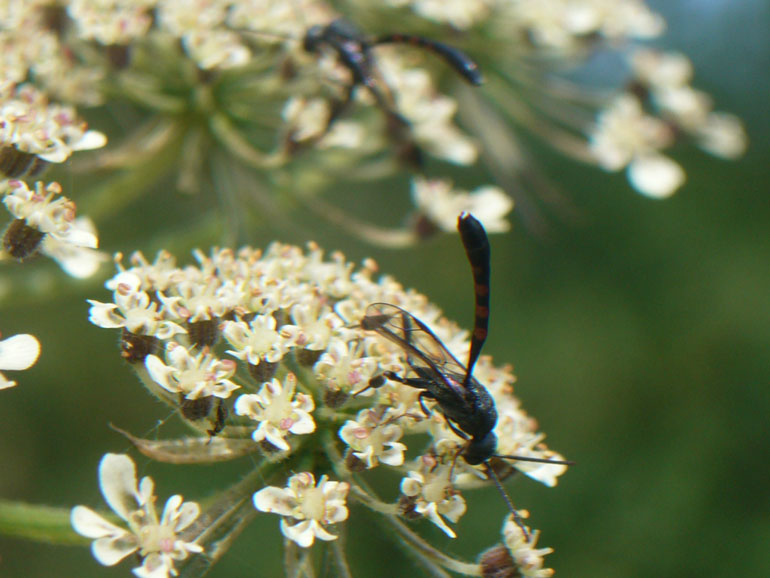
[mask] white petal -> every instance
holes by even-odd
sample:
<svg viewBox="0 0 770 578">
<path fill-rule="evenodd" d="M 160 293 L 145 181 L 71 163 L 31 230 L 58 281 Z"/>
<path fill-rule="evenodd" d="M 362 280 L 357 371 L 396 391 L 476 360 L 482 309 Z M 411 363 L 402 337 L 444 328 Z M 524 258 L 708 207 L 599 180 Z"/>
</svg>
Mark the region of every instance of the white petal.
<svg viewBox="0 0 770 578">
<path fill-rule="evenodd" d="M 648 155 L 633 160 L 628 168 L 628 176 L 631 183 L 638 192 L 653 198 L 666 198 L 673 194 L 685 181 L 685 172 L 679 165 L 669 158 L 659 155 Z"/>
<path fill-rule="evenodd" d="M 127 455 L 119 454 L 106 454 L 102 459 L 99 466 L 99 472 L 100 488 L 105 499 L 113 511 L 125 520 L 137 507 L 136 497 L 137 491 L 136 469 L 134 463 Z"/>
<path fill-rule="evenodd" d="M 316 425 L 311 415 L 305 412 L 298 412 L 297 414 L 299 418 L 291 427 L 289 431 L 296 435 L 308 434 L 315 431 Z"/>
<path fill-rule="evenodd" d="M 100 538 L 125 534 L 126 530 L 111 523 L 89 508 L 84 506 L 75 506 L 71 513 L 71 524 L 74 530 L 79 534 L 89 538 Z"/>
<path fill-rule="evenodd" d="M 88 130 L 81 138 L 81 139 L 72 145 L 73 150 L 90 150 L 103 147 L 107 142 L 107 138 L 103 133 L 93 130 Z"/>
<path fill-rule="evenodd" d="M 116 564 L 129 555 L 137 550 L 136 538 L 131 534 L 126 533 L 122 536 L 108 537 L 98 539 L 92 543 L 91 547 L 92 553 L 98 562 L 106 566 L 111 566 Z"/>
<path fill-rule="evenodd" d="M 198 518 L 200 514 L 200 506 L 195 502 L 188 502 L 183 503 L 178 513 L 177 520 L 175 528 L 177 532 L 184 530 Z"/>
<path fill-rule="evenodd" d="M 173 562 L 167 555 L 163 555 L 156 553 L 152 553 L 144 559 L 142 566 L 132 569 L 134 575 L 140 578 L 167 578 L 174 571 Z"/>
<path fill-rule="evenodd" d="M 255 493 L 253 497 L 253 501 L 256 509 L 263 512 L 274 513 L 281 515 L 291 515 L 293 510 L 291 506 L 293 499 L 293 494 L 285 489 L 273 486 L 269 486 Z"/>
<path fill-rule="evenodd" d="M 4 376 L 0 373 L 0 390 L 16 386 L 18 382 L 10 380 L 9 380 Z"/>
<path fill-rule="evenodd" d="M 311 520 L 311 526 L 316 537 L 322 540 L 327 541 L 332 541 L 338 539 L 337 535 L 332 534 L 325 530 L 317 520 Z"/>
<path fill-rule="evenodd" d="M 316 535 L 313 528 L 313 524 L 314 520 L 305 520 L 291 526 L 287 523 L 284 517 L 281 521 L 281 530 L 285 537 L 295 542 L 301 547 L 306 548 L 312 546 Z"/>
<path fill-rule="evenodd" d="M 156 355 L 148 355 L 145 359 L 145 366 L 151 378 L 165 389 L 173 393 L 178 392 L 178 387 L 174 384 L 170 378 L 170 376 L 176 372 L 175 368 L 165 365 Z"/>
<path fill-rule="evenodd" d="M 546 464 L 527 462 L 516 462 L 516 468 L 529 477 L 550 487 L 554 487 L 558 481 L 558 477 L 566 471 L 567 466 L 562 464 Z"/>
<path fill-rule="evenodd" d="M 125 319 L 116 313 L 118 306 L 111 303 L 103 303 L 92 300 L 87 300 L 91 305 L 89 312 L 89 321 L 97 326 L 105 328 L 122 328 L 125 324 Z"/>
<path fill-rule="evenodd" d="M 89 248 L 75 245 L 58 241 L 53 236 L 46 236 L 41 245 L 41 252 L 56 260 L 64 271 L 70 276 L 81 279 L 88 278 L 97 272 L 101 263 L 107 260 L 107 255 Z"/>
<path fill-rule="evenodd" d="M 456 534 L 445 522 L 438 512 L 437 507 L 435 502 L 431 502 L 425 507 L 417 507 L 416 510 L 417 511 L 425 516 L 438 527 L 448 536 L 451 538 L 456 538 Z"/>
<path fill-rule="evenodd" d="M 38 341 L 34 336 L 27 334 L 19 334 L 8 338 L 0 342 L 0 369 L 7 370 L 23 370 L 32 366 L 38 358 L 40 351 L 40 345 Z"/>
</svg>

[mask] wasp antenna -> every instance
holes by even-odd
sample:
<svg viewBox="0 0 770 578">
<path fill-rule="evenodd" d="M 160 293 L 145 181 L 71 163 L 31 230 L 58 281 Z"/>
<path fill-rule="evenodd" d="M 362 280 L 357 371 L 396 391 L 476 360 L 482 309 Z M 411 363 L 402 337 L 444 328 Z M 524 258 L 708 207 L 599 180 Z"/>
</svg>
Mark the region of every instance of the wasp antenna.
<svg viewBox="0 0 770 578">
<path fill-rule="evenodd" d="M 499 478 L 492 468 L 488 463 L 485 463 L 487 473 L 494 482 L 498 490 L 502 496 L 512 515 L 514 521 L 522 531 L 527 541 L 531 538 L 521 516 L 515 508 L 512 502 L 505 491 Z"/>
<path fill-rule="evenodd" d="M 494 454 L 491 457 L 521 461 L 540 463 L 552 464 L 565 465 L 569 466 L 576 465 L 576 462 L 568 460 L 556 460 L 545 458 L 540 458 L 524 456 L 508 455 L 502 455 Z"/>
<path fill-rule="evenodd" d="M 474 279 L 475 313 L 474 328 L 472 336 L 466 375 L 463 383 L 465 387 L 470 381 L 473 369 L 487 336 L 489 320 L 490 288 L 490 246 L 486 232 L 482 224 L 469 213 L 464 212 L 459 216 L 457 227 L 469 261 Z"/>
</svg>

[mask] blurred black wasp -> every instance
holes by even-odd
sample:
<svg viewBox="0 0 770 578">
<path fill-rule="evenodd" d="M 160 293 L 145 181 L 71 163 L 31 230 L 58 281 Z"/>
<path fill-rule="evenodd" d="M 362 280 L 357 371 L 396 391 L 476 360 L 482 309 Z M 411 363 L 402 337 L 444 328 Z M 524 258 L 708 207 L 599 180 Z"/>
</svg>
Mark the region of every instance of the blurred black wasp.
<svg viewBox="0 0 770 578">
<path fill-rule="evenodd" d="M 409 122 L 399 114 L 387 93 L 383 82 L 377 82 L 375 72 L 376 67 L 372 50 L 375 46 L 400 43 L 419 47 L 435 53 L 472 85 L 481 85 L 483 79 L 477 63 L 462 51 L 449 45 L 419 36 L 403 34 L 389 34 L 367 38 L 353 23 L 339 17 L 326 25 L 316 25 L 309 28 L 305 34 L 303 41 L 303 49 L 310 53 L 320 53 L 324 50 L 330 50 L 336 53 L 339 62 L 349 70 L 352 79 L 343 98 L 334 104 L 327 125 L 327 131 L 351 103 L 357 87 L 364 86 L 374 98 L 377 104 L 385 113 L 388 123 L 388 132 L 395 141 L 404 141 L 404 134 L 408 132 Z M 419 149 L 410 143 L 400 155 L 407 161 L 418 166 L 422 163 Z"/>
<path fill-rule="evenodd" d="M 493 398 L 484 386 L 473 377 L 472 372 L 488 333 L 490 290 L 490 247 L 486 233 L 480 222 L 467 212 L 458 218 L 458 228 L 472 270 L 475 290 L 475 319 L 467 367 L 462 365 L 423 322 L 399 307 L 385 303 L 370 304 L 361 323 L 362 329 L 374 331 L 404 349 L 410 370 L 417 377 L 404 377 L 388 371 L 382 374 L 387 378 L 421 390 L 418 398 L 424 413 L 429 414 L 424 400 L 434 400 L 451 430 L 466 442 L 459 455 L 470 465 L 485 464 L 488 475 L 494 480 L 522 531 L 527 535 L 523 522 L 510 501 L 488 460 L 494 457 L 533 462 L 570 465 L 574 462 L 522 456 L 496 455 L 497 437 L 494 431 L 498 416 Z"/>
</svg>

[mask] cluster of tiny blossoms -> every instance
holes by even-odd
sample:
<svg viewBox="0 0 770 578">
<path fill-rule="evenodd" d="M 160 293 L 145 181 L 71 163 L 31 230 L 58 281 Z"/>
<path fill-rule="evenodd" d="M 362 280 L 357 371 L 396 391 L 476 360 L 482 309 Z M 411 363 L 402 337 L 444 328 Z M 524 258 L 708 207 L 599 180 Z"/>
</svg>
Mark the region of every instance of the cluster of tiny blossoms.
<svg viewBox="0 0 770 578">
<path fill-rule="evenodd" d="M 491 45 L 504 44 L 509 60 L 499 63 L 503 82 L 519 92 L 501 90 L 491 95 L 516 123 L 542 137 L 559 150 L 610 171 L 626 169 L 629 181 L 636 190 L 650 197 L 661 198 L 672 195 L 685 181 L 685 170 L 662 152 L 687 137 L 710 154 L 727 159 L 740 157 L 746 146 L 746 137 L 740 120 L 733 115 L 714 111 L 712 100 L 707 94 L 692 87 L 693 68 L 685 55 L 634 47 L 639 41 L 648 41 L 662 35 L 666 26 L 664 19 L 649 9 L 642 0 L 388 0 L 388 4 L 395 7 L 407 6 L 420 17 L 460 29 L 471 37 L 482 30 Z M 599 50 L 616 50 L 626 58 L 628 75 L 619 82 L 620 89 L 608 89 L 607 94 L 595 100 L 578 85 L 570 86 L 563 81 L 552 83 L 542 57 L 559 64 L 553 70 L 572 69 Z M 595 114 L 595 122 L 586 125 L 581 119 L 587 112 Z M 539 63 L 539 69 L 533 69 L 531 62 Z"/>
<path fill-rule="evenodd" d="M 28 2 L 0 2 L 0 45 L 7 47 L 9 66 L 0 75 L 0 99 L 9 101 L 10 114 L 4 114 L 5 138 L 0 149 L 0 167 L 9 178 L 36 174 L 41 165 L 65 160 L 73 150 L 102 147 L 105 137 L 94 131 L 72 132 L 62 139 L 62 126 L 49 126 L 51 119 L 62 119 L 70 129 L 86 125 L 75 121 L 74 109 L 46 103 L 47 96 L 88 107 L 122 99 L 148 113 L 147 123 L 136 131 L 140 142 L 129 137 L 124 145 L 96 159 L 94 166 L 144 172 L 151 159 L 164 158 L 158 151 L 176 149 L 181 137 L 188 141 L 176 163 L 180 169 L 179 188 L 188 189 L 206 181 L 199 143 L 208 138 L 225 151 L 227 161 L 251 171 L 256 180 L 291 163 L 298 181 L 303 181 L 306 194 L 316 196 L 332 183 L 304 176 L 315 169 L 317 158 L 336 174 L 335 183 L 357 171 L 365 180 L 398 172 L 402 166 L 422 165 L 423 153 L 454 164 L 471 165 L 478 157 L 477 142 L 455 124 L 457 101 L 439 91 L 433 74 L 391 47 L 378 47 L 374 64 L 363 63 L 377 79 L 363 83 L 354 67 L 344 65 L 334 45 L 322 42 L 312 51 L 303 41 L 308 30 L 347 16 L 335 9 L 335 3 L 321 0 L 240 2 L 219 0 L 192 3 L 179 0 L 143 0 L 138 2 L 81 0 L 55 3 L 39 0 Z M 372 240 L 393 245 L 410 244 L 426 233 L 442 228 L 441 219 L 457 206 L 480 213 L 473 199 L 460 190 L 453 199 L 442 199 L 447 210 L 428 226 L 418 217 L 413 228 L 379 236 L 371 227 L 353 225 L 351 229 Z M 510 209 L 511 202 L 498 204 L 492 219 L 503 219 Z M 453 197 L 451 182 L 436 177 L 448 196 Z M 311 202 L 308 207 L 331 219 L 329 212 Z M 200 126 L 189 126 L 196 117 L 205 120 Z M 422 204 L 415 209 L 416 217 L 423 216 Z M 353 30 L 364 40 L 370 35 Z M 310 162 L 297 163 L 300 154 Z"/>
<path fill-rule="evenodd" d="M 359 326 L 370 303 L 385 302 L 402 307 L 430 326 L 445 345 L 461 360 L 468 354 L 467 333 L 448 320 L 421 294 L 404 288 L 389 276 L 375 278 L 376 264 L 367 259 L 358 270 L 338 252 L 327 258 L 314 243 L 305 250 L 276 242 L 265 249 L 215 249 L 208 255 L 196 251 L 197 265 L 179 266 L 171 255 L 162 251 L 152 263 L 138 252 L 125 263 L 117 257 L 118 273 L 105 284 L 114 294 L 111 303 L 91 300 L 90 321 L 100 327 L 121 329 L 121 356 L 132 365 L 147 387 L 202 435 L 198 438 L 152 442 L 132 439 L 139 449 L 153 458 L 179 462 L 219 460 L 252 452 L 262 453 L 261 463 L 279 466 L 268 480 L 279 482 L 256 491 L 253 498 L 257 510 L 282 515 L 282 534 L 303 548 L 338 537 L 329 527 L 348 518 L 346 499 L 350 495 L 383 515 L 410 520 L 425 518 L 453 538 L 453 525 L 468 509 L 461 490 L 489 483 L 484 468 L 470 466 L 458 457 L 466 442 L 451 431 L 437 407 L 425 412 L 418 399 L 418 390 L 385 378 L 385 371 L 407 376 L 411 369 L 404 349 Z M 481 357 L 473 374 L 495 397 L 498 413 L 499 453 L 548 459 L 562 459 L 544 446 L 535 421 L 524 413 L 513 393 L 514 378 L 509 367 L 495 367 L 488 357 Z M 565 465 L 514 462 L 495 466 L 502 476 L 512 473 L 512 467 L 549 486 L 554 486 Z M 365 485 L 366 471 L 378 467 L 393 471 L 399 499 L 386 504 Z M 301 467 L 303 472 L 290 477 L 288 473 Z"/>
<path fill-rule="evenodd" d="M 714 111 L 710 97 L 691 87 L 693 71 L 686 57 L 636 47 L 661 35 L 666 23 L 641 0 L 391 0 L 387 2 L 318 0 L 205 1 L 167 0 L 93 0 L 0 2 L 0 41 L 7 65 L 0 74 L 0 101 L 6 102 L 0 162 L 15 176 L 34 173 L 40 164 L 63 161 L 73 151 L 102 146 L 103 135 L 85 129 L 72 107 L 127 102 L 138 115 L 135 132 L 93 161 L 93 166 L 141 175 L 166 173 L 155 162 L 178 170 L 178 189 L 193 191 L 214 179 L 223 197 L 238 198 L 241 187 L 207 173 L 246 174 L 255 181 L 260 203 L 283 209 L 275 196 L 294 195 L 305 208 L 371 242 L 395 246 L 411 244 L 438 230 L 450 230 L 458 205 L 505 230 L 513 196 L 542 182 L 527 165 L 525 148 L 517 133 L 526 130 L 565 154 L 609 171 L 626 170 L 631 185 L 646 196 L 666 198 L 685 182 L 685 172 L 665 151 L 686 138 L 713 155 L 734 159 L 745 150 L 746 137 L 736 116 Z M 432 174 L 413 181 L 415 208 L 400 228 L 369 222 L 321 200 L 325 193 L 339 190 L 342 182 L 380 181 L 409 169 L 421 172 L 429 166 Z M 599 89 L 564 79 L 564 71 L 577 71 L 596 51 L 617 50 L 628 62 L 624 75 Z M 463 83 L 463 62 L 393 40 L 414 31 L 467 53 L 489 82 L 485 86 L 449 91 L 447 82 Z M 469 195 L 442 176 L 446 163 L 468 166 L 481 160 L 508 190 L 488 185 Z M 315 42 L 307 41 L 313 29 L 321 31 Z M 330 24 L 345 22 L 326 37 Z M 68 105 L 48 104 L 48 97 Z M 442 162 L 427 164 L 427 156 Z"/>
<path fill-rule="evenodd" d="M 98 241 L 93 223 L 86 217 L 76 218 L 75 202 L 61 195 L 63 187 L 57 182 L 36 181 L 32 186 L 21 179 L 38 177 L 51 163 L 64 163 L 74 152 L 104 147 L 107 138 L 99 131 L 89 130 L 72 106 L 49 102 L 47 95 L 31 84 L 14 84 L 15 76 L 14 67 L 0 70 L 0 197 L 13 218 L 3 236 L 3 254 L 21 262 L 37 254 L 44 254 L 56 260 L 69 275 L 82 278 L 94 274 L 103 258 L 95 251 Z"/>
</svg>

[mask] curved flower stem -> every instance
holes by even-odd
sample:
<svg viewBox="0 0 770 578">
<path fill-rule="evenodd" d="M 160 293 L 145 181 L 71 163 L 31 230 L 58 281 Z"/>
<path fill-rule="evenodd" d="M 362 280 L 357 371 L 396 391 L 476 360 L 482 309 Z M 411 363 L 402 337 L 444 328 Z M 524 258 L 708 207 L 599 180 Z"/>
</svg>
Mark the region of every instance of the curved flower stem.
<svg viewBox="0 0 770 578">
<path fill-rule="evenodd" d="M 144 194 L 157 182 L 160 177 L 174 169 L 184 140 L 185 131 L 179 130 L 164 138 L 164 146 L 160 149 L 144 163 L 133 164 L 125 170 L 117 174 L 101 185 L 87 191 L 87 197 L 79 203 L 79 207 L 92 218 L 97 221 L 103 218 L 117 213 L 130 203 Z"/>
<path fill-rule="evenodd" d="M 72 163 L 72 172 L 83 173 L 101 170 L 113 170 L 150 161 L 152 157 L 160 153 L 165 146 L 177 137 L 181 129 L 180 124 L 162 117 L 153 117 L 116 145 L 108 147 L 102 150 L 75 156 Z"/>
<path fill-rule="evenodd" d="M 183 537 L 186 541 L 193 541 L 204 546 L 206 553 L 191 557 L 180 573 L 180 578 L 192 578 L 204 575 L 229 549 L 232 543 L 257 514 L 252 502 L 252 494 L 264 481 L 278 471 L 282 471 L 286 464 L 282 462 L 270 462 L 265 460 L 241 480 L 224 492 L 217 495 L 214 500 L 204 505 L 202 515 L 184 532 Z"/>
<path fill-rule="evenodd" d="M 279 167 L 286 163 L 286 156 L 283 152 L 273 153 L 265 153 L 257 149 L 242 136 L 225 115 L 219 113 L 212 116 L 209 122 L 209 126 L 213 135 L 220 140 L 222 144 L 236 156 L 248 165 L 260 170 Z"/>
<path fill-rule="evenodd" d="M 404 248 L 416 244 L 418 238 L 414 231 L 403 228 L 396 229 L 380 227 L 368 222 L 359 219 L 339 208 L 329 204 L 315 196 L 301 193 L 295 193 L 298 198 L 311 210 L 330 223 L 338 226 L 365 241 L 374 245 L 390 248 Z"/>
<path fill-rule="evenodd" d="M 352 574 L 345 554 L 346 536 L 344 528 L 338 533 L 338 539 L 328 544 L 328 546 L 332 551 L 334 557 L 334 561 L 337 572 L 336 575 L 339 578 L 352 578 Z"/>
<path fill-rule="evenodd" d="M 416 549 L 422 557 L 436 563 L 453 572 L 468 576 L 482 576 L 480 565 L 464 562 L 456 559 L 435 548 L 409 528 L 398 518 L 394 516 L 386 516 L 385 519 L 390 525 L 394 527 L 405 543 Z"/>
<path fill-rule="evenodd" d="M 89 540 L 75 533 L 70 522 L 71 508 L 55 507 L 23 503 L 6 500 L 0 500 L 0 535 L 16 537 L 43 543 L 66 545 L 87 545 Z"/>
</svg>

